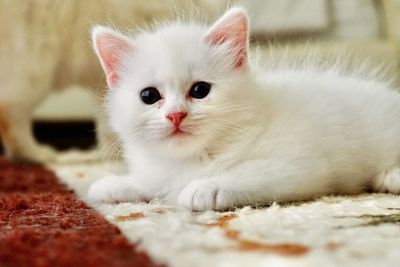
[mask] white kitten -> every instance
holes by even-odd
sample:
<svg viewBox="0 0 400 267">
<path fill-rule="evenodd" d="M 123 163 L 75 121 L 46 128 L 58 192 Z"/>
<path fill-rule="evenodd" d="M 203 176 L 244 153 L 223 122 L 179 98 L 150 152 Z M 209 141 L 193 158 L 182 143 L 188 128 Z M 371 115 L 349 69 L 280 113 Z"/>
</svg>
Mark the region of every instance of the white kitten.
<svg viewBox="0 0 400 267">
<path fill-rule="evenodd" d="M 248 21 L 245 11 L 239 8 L 232 8 L 209 29 L 202 26 L 177 23 L 129 38 L 104 27 L 95 28 L 93 34 L 94 47 L 106 74 L 109 87 L 106 106 L 113 129 L 118 133 L 123 145 L 130 172 L 124 177 L 105 177 L 92 185 L 88 194 L 91 201 L 136 201 L 160 198 L 194 210 L 223 209 L 249 204 L 306 199 L 329 193 L 358 193 L 371 186 L 378 191 L 400 192 L 400 96 L 385 83 L 344 73 L 334 69 L 323 70 L 304 68 L 252 72 L 248 62 Z"/>
</svg>

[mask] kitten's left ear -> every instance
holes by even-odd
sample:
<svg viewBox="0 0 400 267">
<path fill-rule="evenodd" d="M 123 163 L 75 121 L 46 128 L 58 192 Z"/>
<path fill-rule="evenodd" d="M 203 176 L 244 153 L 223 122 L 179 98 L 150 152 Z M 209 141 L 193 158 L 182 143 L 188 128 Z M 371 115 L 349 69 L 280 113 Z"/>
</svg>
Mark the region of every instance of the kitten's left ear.
<svg viewBox="0 0 400 267">
<path fill-rule="evenodd" d="M 230 44 L 234 50 L 235 62 L 235 68 L 239 69 L 247 67 L 247 60 L 249 41 L 249 25 L 247 13 L 244 9 L 236 7 L 231 9 L 224 14 L 211 28 L 206 35 L 206 40 L 210 45 L 214 46 L 223 44 L 226 42 L 230 42 Z"/>
<path fill-rule="evenodd" d="M 92 39 L 95 51 L 99 59 L 107 78 L 107 83 L 110 88 L 115 87 L 118 82 L 122 66 L 122 61 L 125 55 L 133 50 L 132 41 L 128 38 L 123 35 L 108 28 L 100 26 L 98 26 L 93 29 L 92 34 Z"/>
</svg>

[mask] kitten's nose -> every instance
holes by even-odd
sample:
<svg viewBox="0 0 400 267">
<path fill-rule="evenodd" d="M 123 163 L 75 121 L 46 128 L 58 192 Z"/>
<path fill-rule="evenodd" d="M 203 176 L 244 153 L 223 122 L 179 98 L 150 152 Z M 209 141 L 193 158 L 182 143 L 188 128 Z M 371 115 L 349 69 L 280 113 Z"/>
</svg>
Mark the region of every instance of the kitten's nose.
<svg viewBox="0 0 400 267">
<path fill-rule="evenodd" d="M 176 127 L 178 127 L 184 118 L 185 118 L 187 114 L 188 113 L 180 111 L 182 112 L 174 112 L 170 113 L 167 115 L 166 116 L 173 124 Z"/>
</svg>

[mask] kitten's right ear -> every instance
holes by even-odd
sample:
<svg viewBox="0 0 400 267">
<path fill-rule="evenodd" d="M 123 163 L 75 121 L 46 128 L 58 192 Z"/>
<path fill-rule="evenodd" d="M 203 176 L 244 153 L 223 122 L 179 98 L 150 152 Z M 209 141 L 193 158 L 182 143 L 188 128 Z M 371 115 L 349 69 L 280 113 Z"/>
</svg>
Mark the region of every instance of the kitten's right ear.
<svg viewBox="0 0 400 267">
<path fill-rule="evenodd" d="M 99 59 L 107 78 L 107 83 L 110 88 L 114 87 L 117 83 L 119 78 L 119 73 L 121 69 L 122 61 L 123 58 L 128 52 L 133 51 L 132 41 L 128 38 L 123 35 L 108 28 L 100 26 L 96 26 L 92 32 L 92 40 L 94 47 L 94 49 Z"/>
<path fill-rule="evenodd" d="M 247 65 L 248 58 L 247 58 L 249 42 L 249 24 L 247 14 L 245 10 L 239 7 L 235 7 L 227 11 L 211 28 L 206 34 L 206 38 L 207 42 L 213 46 L 217 46 L 225 43 L 230 42 L 232 48 L 234 48 L 233 53 L 234 58 L 235 56 L 235 68 L 241 69 L 246 67 Z"/>
</svg>

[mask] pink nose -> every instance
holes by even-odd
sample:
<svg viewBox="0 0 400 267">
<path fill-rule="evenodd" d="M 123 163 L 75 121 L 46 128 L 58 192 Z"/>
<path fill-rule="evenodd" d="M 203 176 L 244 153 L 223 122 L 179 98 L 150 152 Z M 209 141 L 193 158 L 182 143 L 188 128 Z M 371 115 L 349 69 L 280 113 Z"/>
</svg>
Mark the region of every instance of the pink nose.
<svg viewBox="0 0 400 267">
<path fill-rule="evenodd" d="M 184 118 L 186 117 L 187 113 L 185 112 L 171 112 L 173 113 L 169 113 L 166 117 L 172 122 L 175 127 L 178 127 Z"/>
</svg>

